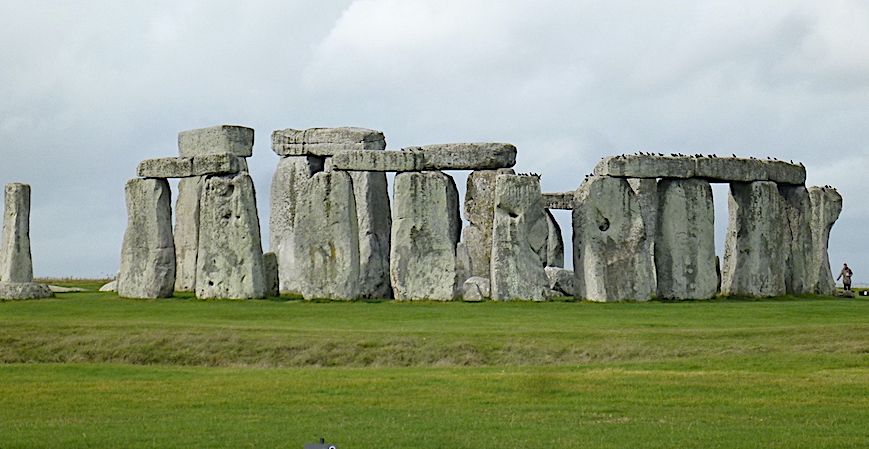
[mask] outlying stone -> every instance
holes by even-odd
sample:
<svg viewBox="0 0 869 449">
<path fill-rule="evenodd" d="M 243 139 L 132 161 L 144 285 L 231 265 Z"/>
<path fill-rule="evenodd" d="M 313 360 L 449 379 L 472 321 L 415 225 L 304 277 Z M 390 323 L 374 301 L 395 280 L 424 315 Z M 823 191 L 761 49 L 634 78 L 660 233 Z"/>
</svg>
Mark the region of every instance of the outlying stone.
<svg viewBox="0 0 869 449">
<path fill-rule="evenodd" d="M 577 192 L 573 214 L 573 250 L 576 297 L 598 302 L 628 300 L 646 301 L 656 293 L 652 258 L 649 252 L 649 239 L 639 200 L 630 185 L 625 179 L 599 176 L 594 176 L 587 179 Z"/>
<path fill-rule="evenodd" d="M 729 208 L 729 225 L 725 244 L 724 261 L 722 271 L 722 294 L 758 297 L 771 297 L 786 294 L 785 271 L 785 254 L 782 227 L 784 220 L 782 200 L 775 183 L 767 181 L 745 183 L 732 183 L 730 187 Z"/>
<path fill-rule="evenodd" d="M 360 291 L 359 250 L 357 214 L 352 181 L 348 173 L 336 172 L 315 174 L 308 182 L 303 184 L 304 190 L 299 193 L 296 209 L 293 238 L 295 263 L 294 267 L 297 275 L 301 294 L 306 298 L 356 299 Z"/>
<path fill-rule="evenodd" d="M 0 300 L 21 300 L 32 299 L 49 298 L 55 296 L 49 286 L 30 282 L 23 283 L 13 282 L 5 282 L 0 282 Z"/>
<path fill-rule="evenodd" d="M 813 247 L 810 223 L 812 208 L 808 190 L 803 186 L 780 185 L 778 189 L 783 201 L 783 239 L 785 263 L 785 285 L 787 293 L 797 295 L 814 293 L 814 288 L 809 286 L 809 280 L 812 276 L 811 264 Z"/>
<path fill-rule="evenodd" d="M 171 297 L 174 291 L 176 262 L 172 229 L 171 194 L 168 182 L 164 179 L 131 179 L 126 184 L 125 191 L 128 219 L 128 224 L 124 235 L 117 289 L 119 296 L 131 298 L 152 298 Z"/>
<path fill-rule="evenodd" d="M 241 171 L 240 159 L 231 154 L 209 154 L 195 157 L 176 157 L 149 159 L 140 162 L 137 170 L 138 176 L 148 178 L 183 178 L 207 175 L 235 174 Z"/>
<path fill-rule="evenodd" d="M 575 296 L 574 279 L 575 275 L 573 271 L 558 267 L 550 267 L 545 267 L 545 271 L 549 284 L 549 288 L 560 295 L 567 296 Z"/>
<path fill-rule="evenodd" d="M 489 278 L 478 277 L 474 276 L 467 279 L 463 284 L 463 300 L 467 302 L 478 302 L 490 298 L 491 290 L 491 284 Z"/>
<path fill-rule="evenodd" d="M 773 181 L 778 183 L 799 185 L 805 183 L 806 173 L 804 166 L 780 161 L 769 161 L 730 157 L 707 157 L 632 155 L 623 155 L 603 158 L 594 169 L 594 175 L 633 178 L 700 178 L 712 181 L 731 182 Z"/>
<path fill-rule="evenodd" d="M 2 246 L 0 250 L 0 281 L 15 283 L 28 283 L 33 280 L 30 236 L 29 234 L 30 224 L 31 190 L 29 184 L 11 183 L 5 186 L 5 207 L 3 227 Z"/>
<path fill-rule="evenodd" d="M 452 170 L 494 170 L 502 168 L 509 168 L 515 165 L 516 149 L 514 145 L 501 143 L 459 143 L 457 144 L 444 144 L 405 148 L 400 151 L 346 151 L 335 154 L 332 163 L 333 169 L 353 171 L 391 171 L 398 172 Z"/>
<path fill-rule="evenodd" d="M 231 125 L 220 125 L 212 127 L 183 131 L 178 134 L 178 146 L 180 156 L 185 157 L 203 156 L 207 154 L 228 153 L 240 157 L 251 157 L 254 141 L 254 129 L 246 127 Z"/>
<path fill-rule="evenodd" d="M 843 201 L 841 196 L 836 189 L 823 187 L 810 187 L 808 191 L 811 204 L 811 215 L 812 249 L 809 264 L 810 275 L 808 279 L 807 288 L 818 294 L 831 295 L 835 293 L 835 282 L 831 270 L 828 253 L 829 236 L 832 228 L 842 211 Z"/>
<path fill-rule="evenodd" d="M 200 210 L 200 223 L 196 278 L 196 296 L 201 299 L 222 298 L 237 299 L 264 298 L 263 256 L 253 181 L 247 173 L 227 176 L 212 176 L 205 179 L 202 192 Z"/>
<path fill-rule="evenodd" d="M 387 180 L 385 173 L 367 172 L 350 172 L 353 186 L 357 215 L 359 251 L 359 298 L 392 298 L 392 291 L 389 275 L 389 262 L 391 231 L 391 212 Z"/>
<path fill-rule="evenodd" d="M 564 246 L 561 228 L 550 211 L 547 208 L 544 212 L 547 223 L 547 245 L 546 258 L 544 266 L 555 267 L 564 267 Z"/>
<path fill-rule="evenodd" d="M 542 193 L 542 201 L 545 208 L 549 209 L 572 210 L 574 207 L 574 198 L 575 192 L 562 192 L 558 193 Z"/>
<path fill-rule="evenodd" d="M 347 127 L 339 128 L 313 128 L 304 130 L 288 129 L 274 131 L 272 135 L 272 147 L 274 152 L 281 156 L 332 156 L 343 151 L 367 150 L 376 151 L 384 150 L 386 146 L 384 134 L 380 131 L 361 128 Z"/>
<path fill-rule="evenodd" d="M 176 256 L 176 272 L 175 291 L 188 292 L 194 291 L 196 286 L 196 276 L 199 239 L 199 227 L 200 201 L 205 177 L 192 177 L 180 179 L 178 186 L 178 196 L 176 201 L 175 216 L 174 241 Z"/>
<path fill-rule="evenodd" d="M 274 252 L 268 252 L 263 254 L 263 268 L 264 272 L 263 276 L 264 282 L 264 295 L 267 297 L 276 297 L 280 295 L 279 286 L 279 270 L 277 256 Z"/>
<path fill-rule="evenodd" d="M 495 211 L 493 229 L 491 264 L 490 268 L 492 289 L 491 294 L 493 300 L 528 300 L 539 301 L 546 300 L 549 295 L 548 281 L 544 269 L 549 231 L 547 220 L 543 209 L 539 177 L 507 174 L 499 174 L 496 179 L 495 200 Z"/>
<path fill-rule="evenodd" d="M 718 281 L 714 240 L 714 207 L 711 187 L 707 181 L 696 179 L 663 179 L 658 184 L 658 219 L 654 253 L 657 278 L 657 297 L 669 299 L 706 299 L 714 297 L 717 293 Z"/>
<path fill-rule="evenodd" d="M 395 197 L 393 209 L 390 273 L 395 299 L 400 300 L 430 299 L 435 300 L 451 300 L 456 298 L 458 287 L 456 260 L 456 247 L 459 241 L 460 223 L 458 193 L 453 178 L 441 172 L 421 172 L 417 173 L 401 173 L 395 176 L 394 187 Z"/>
</svg>

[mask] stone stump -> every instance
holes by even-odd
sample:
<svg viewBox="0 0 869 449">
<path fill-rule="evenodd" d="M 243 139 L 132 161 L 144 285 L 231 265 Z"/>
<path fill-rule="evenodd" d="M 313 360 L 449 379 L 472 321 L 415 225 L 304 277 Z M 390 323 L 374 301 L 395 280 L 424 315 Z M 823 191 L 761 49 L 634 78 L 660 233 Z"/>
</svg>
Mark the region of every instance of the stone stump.
<svg viewBox="0 0 869 449">
<path fill-rule="evenodd" d="M 811 215 L 812 249 L 809 264 L 810 273 L 807 288 L 818 294 L 831 295 L 835 293 L 836 284 L 831 270 L 828 253 L 829 237 L 832 228 L 842 211 L 843 201 L 841 196 L 834 188 L 820 187 L 812 187 L 808 189 L 811 206 Z"/>
</svg>

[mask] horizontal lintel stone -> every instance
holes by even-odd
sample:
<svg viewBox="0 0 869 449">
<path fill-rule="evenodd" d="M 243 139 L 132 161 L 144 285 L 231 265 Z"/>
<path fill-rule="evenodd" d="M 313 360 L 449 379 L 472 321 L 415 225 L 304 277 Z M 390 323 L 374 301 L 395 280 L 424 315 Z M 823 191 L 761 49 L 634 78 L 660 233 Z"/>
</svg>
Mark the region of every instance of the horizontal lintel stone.
<svg viewBox="0 0 869 449">
<path fill-rule="evenodd" d="M 148 159 L 139 163 L 137 172 L 139 177 L 146 178 L 181 178 L 208 175 L 234 174 L 240 172 L 240 158 L 228 153 L 214 154 L 192 157 L 177 157 Z"/>
<path fill-rule="evenodd" d="M 603 158 L 594 169 L 595 175 L 629 178 L 675 178 L 680 179 L 699 178 L 714 182 L 741 182 L 772 181 L 777 183 L 801 185 L 805 183 L 806 173 L 804 166 L 782 161 L 725 157 L 704 156 L 700 157 L 687 156 L 620 155 Z"/>
<path fill-rule="evenodd" d="M 191 157 L 212 154 L 228 153 L 240 157 L 251 157 L 254 141 L 254 132 L 252 128 L 234 125 L 219 125 L 212 127 L 183 131 L 178 134 L 178 140 L 179 156 L 184 157 Z"/>
<path fill-rule="evenodd" d="M 440 144 L 406 148 L 399 151 L 369 151 L 345 152 L 335 155 L 332 162 L 334 170 L 361 171 L 392 171 L 396 172 L 454 170 L 493 170 L 515 166 L 517 147 L 504 143 L 459 143 L 457 144 Z"/>
<path fill-rule="evenodd" d="M 274 131 L 272 135 L 272 147 L 274 152 L 280 156 L 311 156 L 328 157 L 340 152 L 366 150 L 377 151 L 386 149 L 386 142 L 383 132 L 364 128 L 346 127 L 339 128 L 312 128 L 303 130 L 287 129 Z"/>
<path fill-rule="evenodd" d="M 544 208 L 550 209 L 571 210 L 574 208 L 574 192 L 561 192 L 557 193 L 542 193 L 542 199 Z"/>
</svg>

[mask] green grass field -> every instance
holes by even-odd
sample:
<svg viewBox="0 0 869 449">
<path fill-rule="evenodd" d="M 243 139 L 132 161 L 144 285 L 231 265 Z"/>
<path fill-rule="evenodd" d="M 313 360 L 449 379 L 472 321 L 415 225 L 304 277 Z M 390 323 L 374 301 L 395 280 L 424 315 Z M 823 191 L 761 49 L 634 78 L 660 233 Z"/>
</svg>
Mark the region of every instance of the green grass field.
<svg viewBox="0 0 869 449">
<path fill-rule="evenodd" d="M 124 300 L 108 293 L 68 293 L 51 300 L 0 302 L 0 448 L 37 447 L 226 447 L 299 448 L 323 435 L 343 448 L 862 448 L 869 447 L 869 299 L 809 298 L 636 304 L 544 303 L 407 303 L 383 302 L 323 303 L 281 299 L 257 301 L 200 301 L 187 297 L 164 300 Z M 90 289 L 99 283 L 79 282 Z"/>
</svg>

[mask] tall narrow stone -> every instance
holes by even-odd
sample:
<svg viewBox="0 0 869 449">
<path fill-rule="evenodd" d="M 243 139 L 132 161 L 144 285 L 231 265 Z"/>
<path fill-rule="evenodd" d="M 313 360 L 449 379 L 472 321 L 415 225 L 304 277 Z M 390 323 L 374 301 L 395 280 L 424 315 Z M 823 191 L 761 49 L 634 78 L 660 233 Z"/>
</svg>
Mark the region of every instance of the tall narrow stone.
<svg viewBox="0 0 869 449">
<path fill-rule="evenodd" d="M 658 182 L 658 219 L 654 252 L 657 277 L 657 294 L 658 298 L 677 299 L 706 299 L 714 297 L 717 293 L 718 281 L 714 240 L 714 207 L 711 186 L 707 181 L 696 179 L 665 179 Z"/>
<path fill-rule="evenodd" d="M 658 213 L 658 180 L 654 178 L 632 178 L 627 180 L 636 196 L 644 222 L 647 238 L 645 242 L 646 250 L 650 257 L 650 261 L 652 270 L 653 287 L 653 291 L 657 291 L 657 277 L 655 263 L 655 251 L 657 231 Z"/>
<path fill-rule="evenodd" d="M 811 264 L 813 247 L 810 223 L 812 209 L 809 193 L 805 186 L 779 185 L 778 189 L 783 201 L 783 211 L 785 220 L 782 224 L 784 234 L 785 276 L 786 292 L 790 294 L 809 294 L 814 293 L 814 289 L 809 282 L 812 276 Z"/>
<path fill-rule="evenodd" d="M 490 265 L 492 246 L 492 233 L 494 214 L 495 181 L 498 174 L 497 170 L 478 170 L 470 173 L 467 179 L 464 207 L 465 218 L 470 224 L 462 230 L 462 242 L 467 252 L 469 263 L 467 277 L 478 277 L 489 278 Z"/>
<path fill-rule="evenodd" d="M 577 191 L 573 219 L 573 245 L 576 297 L 598 302 L 628 300 L 646 301 L 655 294 L 655 281 L 648 241 L 652 237 L 648 235 L 639 200 L 628 182 L 624 179 L 601 176 L 589 177 Z"/>
<path fill-rule="evenodd" d="M 391 231 L 391 212 L 387 181 L 385 173 L 379 172 L 349 172 L 352 179 L 357 214 L 359 250 L 359 298 L 392 298 L 392 291 L 389 276 L 389 262 Z"/>
<path fill-rule="evenodd" d="M 725 246 L 724 260 L 722 272 L 722 294 L 758 297 L 770 297 L 786 294 L 785 272 L 784 265 L 786 261 L 782 227 L 784 221 L 783 204 L 776 183 L 768 181 L 746 182 L 738 182 L 730 184 L 729 211 L 729 224 Z"/>
<path fill-rule="evenodd" d="M 243 299 L 264 297 L 264 281 L 263 254 L 253 181 L 249 175 L 241 173 L 233 176 L 214 176 L 206 178 L 203 185 L 200 209 L 200 232 L 197 261 L 196 284 L 196 295 L 200 298 L 222 298 Z"/>
<path fill-rule="evenodd" d="M 835 282 L 831 270 L 828 253 L 829 237 L 832 228 L 842 211 L 843 201 L 841 196 L 834 188 L 820 187 L 812 187 L 808 189 L 811 205 L 811 228 L 813 244 L 810 263 L 810 276 L 808 280 L 808 288 L 818 294 L 831 295 L 835 293 Z"/>
<path fill-rule="evenodd" d="M 128 219 L 127 228 L 124 237 L 118 281 L 118 294 L 123 297 L 136 298 L 150 298 L 171 297 L 174 289 L 176 262 L 172 230 L 171 205 L 171 192 L 168 182 L 164 179 L 132 179 L 126 183 L 125 191 Z"/>
<path fill-rule="evenodd" d="M 199 242 L 199 219 L 201 194 L 205 177 L 193 177 L 191 178 L 183 178 L 179 181 L 175 212 L 174 242 L 176 254 L 176 271 L 175 290 L 186 292 L 194 291 L 196 286 L 197 259 Z"/>
<path fill-rule="evenodd" d="M 549 225 L 543 208 L 539 177 L 505 174 L 501 174 L 496 178 L 494 223 L 492 241 L 491 272 L 492 300 L 528 300 L 541 301 L 547 299 L 549 292 L 549 283 L 544 269 Z M 541 260 L 541 247 L 544 256 Z"/>
<path fill-rule="evenodd" d="M 548 226 L 547 251 L 547 256 L 545 266 L 550 267 L 564 267 L 564 246 L 561 228 L 549 209 L 545 209 L 545 213 Z"/>
<path fill-rule="evenodd" d="M 356 204 L 350 175 L 345 172 L 323 172 L 315 174 L 305 185 L 299 194 L 295 218 L 294 254 L 297 260 L 295 266 L 301 293 L 305 298 L 356 299 L 360 293 L 359 248 Z"/>
<path fill-rule="evenodd" d="M 30 224 L 31 190 L 29 184 L 11 183 L 5 186 L 5 209 L 3 227 L 3 243 L 0 252 L 0 281 L 14 283 L 29 283 L 33 281 L 31 249 L 29 230 Z"/>
<path fill-rule="evenodd" d="M 456 249 L 461 231 L 458 194 L 453 178 L 441 172 L 407 172 L 396 175 L 394 184 L 395 198 L 393 210 L 390 273 L 395 299 L 402 300 L 430 299 L 435 300 L 452 300 L 458 296 L 458 283 L 465 280 L 457 280 Z"/>
</svg>

